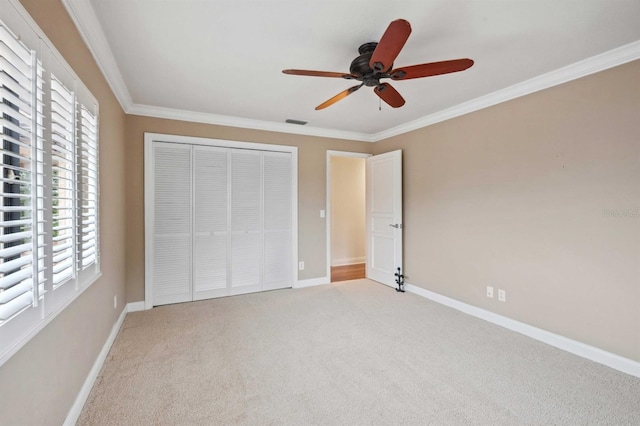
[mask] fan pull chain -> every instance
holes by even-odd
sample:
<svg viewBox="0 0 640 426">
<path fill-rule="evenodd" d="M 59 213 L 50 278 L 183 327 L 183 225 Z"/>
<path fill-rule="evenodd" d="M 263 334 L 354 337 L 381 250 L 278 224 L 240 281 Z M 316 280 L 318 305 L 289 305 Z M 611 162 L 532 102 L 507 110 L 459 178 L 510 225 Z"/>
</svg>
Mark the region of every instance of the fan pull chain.
<svg viewBox="0 0 640 426">
<path fill-rule="evenodd" d="M 381 111 L 381 100 L 379 97 L 379 111 Z"/>
</svg>

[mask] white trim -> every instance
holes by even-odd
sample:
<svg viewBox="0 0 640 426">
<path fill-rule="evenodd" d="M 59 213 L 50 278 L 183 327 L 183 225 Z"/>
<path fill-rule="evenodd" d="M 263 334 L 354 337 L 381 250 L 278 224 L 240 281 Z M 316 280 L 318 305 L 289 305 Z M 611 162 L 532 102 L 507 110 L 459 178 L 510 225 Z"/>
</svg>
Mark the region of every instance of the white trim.
<svg viewBox="0 0 640 426">
<path fill-rule="evenodd" d="M 293 124 L 259 120 L 200 112 L 137 104 L 134 104 L 124 111 L 128 114 L 182 121 L 217 125 L 274 132 L 342 139 L 366 142 L 374 142 L 372 135 L 361 133 L 308 126 L 302 126 Z"/>
<path fill-rule="evenodd" d="M 69 411 L 63 424 L 65 426 L 70 426 L 75 425 L 79 417 L 94 384 L 101 370 L 109 352 L 116 338 L 128 311 L 129 304 L 125 306 L 113 327 L 109 335 L 86 378 L 84 383 L 70 410 Z"/>
<path fill-rule="evenodd" d="M 295 289 L 299 289 L 314 286 L 321 285 L 330 284 L 330 280 L 329 276 L 324 276 L 326 277 L 315 278 L 311 279 L 299 280 L 297 282 L 293 287 Z"/>
<path fill-rule="evenodd" d="M 136 312 L 146 310 L 145 303 L 144 301 L 140 301 L 138 302 L 131 302 L 126 305 L 127 307 L 127 312 Z"/>
<path fill-rule="evenodd" d="M 364 256 L 360 257 L 356 257 L 337 259 L 331 262 L 331 266 L 333 267 L 338 266 L 343 266 L 361 264 L 366 262 L 366 258 L 367 257 Z"/>
<path fill-rule="evenodd" d="M 520 97 L 599 72 L 640 58 L 640 40 L 569 65 L 472 100 L 415 120 L 371 135 L 374 142 L 376 142 L 428 126 L 476 111 Z"/>
<path fill-rule="evenodd" d="M 331 277 L 331 268 L 332 264 L 331 253 L 331 157 L 333 156 L 357 158 L 368 158 L 373 154 L 333 150 L 326 150 L 326 179 L 325 183 L 326 187 L 325 217 L 326 235 L 326 276 Z"/>
<path fill-rule="evenodd" d="M 104 34 L 100 23 L 90 2 L 83 0 L 62 0 L 63 3 L 68 13 L 110 87 L 125 112 L 129 110 L 133 104 L 132 99 L 107 40 Z"/>
<path fill-rule="evenodd" d="M 640 362 L 635 361 L 571 339 L 489 311 L 428 290 L 406 282 L 405 289 L 410 292 L 465 313 L 527 336 L 539 341 L 579 356 L 640 378 Z"/>
<path fill-rule="evenodd" d="M 92 6 L 90 2 L 83 0 L 63 0 L 64 5 L 123 109 L 128 114 L 227 126 L 305 135 L 370 142 L 376 142 L 482 109 L 491 106 L 620 65 L 640 58 L 640 41 L 630 43 L 503 89 L 401 125 L 374 134 L 370 134 L 302 126 L 284 123 L 270 122 L 243 118 L 157 107 L 148 105 L 134 104 Z"/>
<path fill-rule="evenodd" d="M 151 286 L 148 279 L 151 275 L 151 269 L 148 260 L 152 255 L 152 250 L 149 245 L 151 242 L 148 234 L 150 229 L 154 228 L 153 219 L 153 215 L 145 208 L 144 228 L 145 230 L 145 255 L 144 259 L 145 279 L 144 285 L 145 293 L 145 300 L 144 298 L 145 309 L 151 309 L 153 306 Z M 153 181 L 150 176 L 153 165 L 152 162 L 152 136 L 145 133 L 144 138 L 144 156 L 143 160 L 144 168 L 144 206 L 150 206 L 154 202 L 153 191 L 154 193 Z"/>
<path fill-rule="evenodd" d="M 197 137 L 177 135 L 164 134 L 145 132 L 144 137 L 145 145 L 152 142 L 160 142 L 195 145 L 202 145 L 220 147 L 242 149 L 249 149 L 263 151 L 297 153 L 297 146 L 281 145 L 262 143 L 227 140 L 203 137 Z"/>
</svg>

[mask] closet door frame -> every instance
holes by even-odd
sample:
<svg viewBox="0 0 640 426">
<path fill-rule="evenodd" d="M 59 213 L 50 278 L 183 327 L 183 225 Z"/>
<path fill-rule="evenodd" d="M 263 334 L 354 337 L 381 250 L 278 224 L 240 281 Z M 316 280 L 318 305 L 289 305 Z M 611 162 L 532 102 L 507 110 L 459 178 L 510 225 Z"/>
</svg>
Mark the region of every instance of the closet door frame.
<svg viewBox="0 0 640 426">
<path fill-rule="evenodd" d="M 291 268 L 291 280 L 293 288 L 297 287 L 298 243 L 298 158 L 298 148 L 293 146 L 277 145 L 196 137 L 152 133 L 144 132 L 144 161 L 145 235 L 145 309 L 151 309 L 153 305 L 153 285 L 152 266 L 150 261 L 153 257 L 154 201 L 153 174 L 153 143 L 158 142 L 240 149 L 254 150 L 270 152 L 282 152 L 291 154 L 291 196 L 291 225 L 292 229 L 291 254 L 292 263 Z"/>
</svg>

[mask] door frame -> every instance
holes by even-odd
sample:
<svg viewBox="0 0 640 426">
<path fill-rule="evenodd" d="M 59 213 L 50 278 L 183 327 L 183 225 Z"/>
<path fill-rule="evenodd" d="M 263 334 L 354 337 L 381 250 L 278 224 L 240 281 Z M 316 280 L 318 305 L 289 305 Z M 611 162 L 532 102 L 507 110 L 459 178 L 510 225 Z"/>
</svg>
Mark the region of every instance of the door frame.
<svg viewBox="0 0 640 426">
<path fill-rule="evenodd" d="M 292 287 L 296 288 L 298 284 L 298 159 L 298 148 L 294 146 L 279 145 L 217 139 L 211 138 L 174 135 L 144 132 L 144 200 L 145 258 L 144 262 L 145 276 L 145 297 L 144 304 L 146 309 L 151 309 L 153 305 L 153 295 L 151 266 L 147 259 L 153 259 L 153 246 L 152 242 L 154 221 L 153 214 L 153 209 L 148 207 L 153 205 L 154 201 L 153 172 L 153 165 L 152 150 L 154 142 L 163 142 L 179 144 L 212 146 L 216 147 L 290 153 L 291 157 L 292 184 L 292 208 L 291 215 L 292 237 L 292 264 L 291 269 Z"/>
<path fill-rule="evenodd" d="M 364 153 L 333 150 L 327 150 L 326 155 L 326 209 L 325 213 L 326 223 L 326 272 L 327 282 L 331 283 L 331 196 L 332 198 L 331 189 L 331 157 L 335 156 L 340 157 L 360 158 L 365 159 L 372 156 L 372 154 Z"/>
</svg>

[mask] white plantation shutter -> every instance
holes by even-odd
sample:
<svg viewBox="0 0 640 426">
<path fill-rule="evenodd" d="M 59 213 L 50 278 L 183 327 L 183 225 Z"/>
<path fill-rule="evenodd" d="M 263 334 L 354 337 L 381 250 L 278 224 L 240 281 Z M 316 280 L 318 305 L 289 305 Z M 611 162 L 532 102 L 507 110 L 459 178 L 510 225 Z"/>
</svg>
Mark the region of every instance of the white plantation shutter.
<svg viewBox="0 0 640 426">
<path fill-rule="evenodd" d="M 77 210 L 78 222 L 77 261 L 79 268 L 84 269 L 98 262 L 98 251 L 99 237 L 97 224 L 98 220 L 98 130 L 98 121 L 95 104 L 92 108 L 81 103 L 78 114 L 79 127 L 79 162 L 77 184 L 79 205 Z"/>
<path fill-rule="evenodd" d="M 52 245 L 53 281 L 54 289 L 74 276 L 74 223 L 75 209 L 74 205 L 75 165 L 75 100 L 73 92 L 64 86 L 53 74 L 51 80 L 51 119 L 52 197 Z"/>
<path fill-rule="evenodd" d="M 0 325 L 37 301 L 37 293 L 38 241 L 36 234 L 37 218 L 33 211 L 36 201 L 35 191 L 36 187 L 34 173 L 37 169 L 35 150 L 37 149 L 35 135 L 37 119 L 34 101 L 37 85 L 35 69 L 36 63 L 34 53 L 20 43 L 8 29 L 0 23 L 0 126 L 2 133 L 2 156 L 0 181 L 2 185 L 0 213 Z"/>
<path fill-rule="evenodd" d="M 9 1 L 0 8 L 0 134 L 2 141 L 0 154 L 0 365 L 14 353 L 65 307 L 67 303 L 80 294 L 79 289 L 93 283 L 99 275 L 98 172 L 98 104 L 42 33 L 38 34 Z"/>
</svg>

